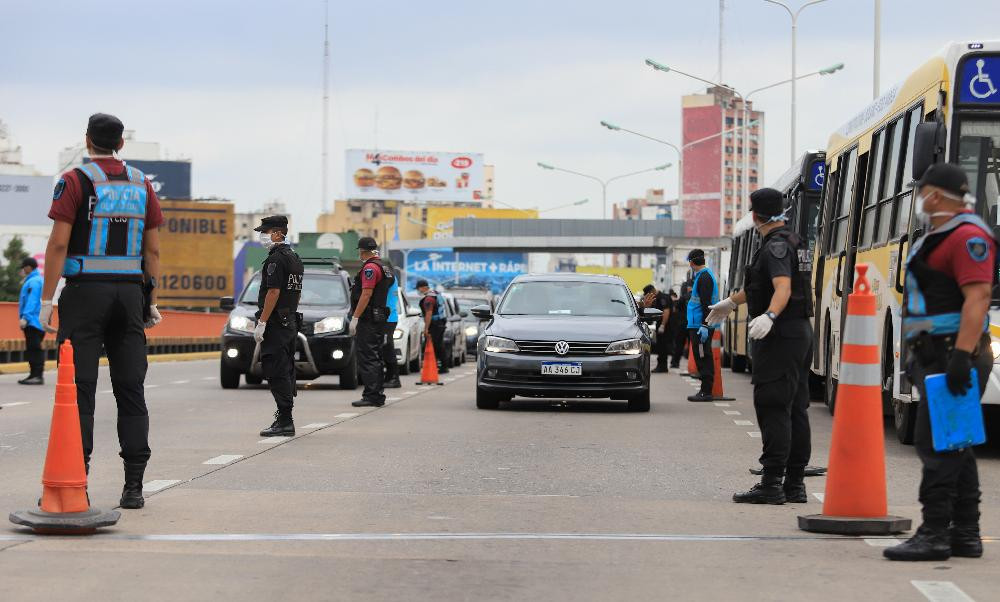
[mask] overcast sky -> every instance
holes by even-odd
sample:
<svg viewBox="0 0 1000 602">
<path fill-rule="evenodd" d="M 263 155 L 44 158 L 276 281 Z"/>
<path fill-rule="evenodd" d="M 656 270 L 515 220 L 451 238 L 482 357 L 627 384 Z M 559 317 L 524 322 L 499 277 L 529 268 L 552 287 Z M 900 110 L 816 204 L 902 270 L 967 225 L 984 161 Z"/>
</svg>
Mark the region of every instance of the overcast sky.
<svg viewBox="0 0 1000 602">
<path fill-rule="evenodd" d="M 718 4 L 715 0 L 578 0 L 478 2 L 383 0 L 379 2 L 330 1 L 331 72 L 330 193 L 337 199 L 343 194 L 343 148 L 367 148 L 482 152 L 496 168 L 497 199 L 516 206 L 546 208 L 590 197 L 591 205 L 544 214 L 553 217 L 600 216 L 600 189 L 591 181 L 536 168 L 537 160 L 606 178 L 676 160 L 669 148 L 599 127 L 601 119 L 676 142 L 680 135 L 680 95 L 701 90 L 698 83 L 644 67 L 646 56 L 712 80 L 717 74 Z M 301 230 L 310 231 L 320 205 L 320 169 L 323 18 L 323 0 L 170 0 L 104 0 L 97 4 L 66 0 L 0 0 L 4 45 L 0 57 L 0 115 L 23 148 L 26 162 L 53 173 L 58 151 L 82 138 L 88 114 L 99 111 L 117 114 L 140 140 L 159 141 L 170 154 L 193 158 L 194 194 L 234 199 L 239 210 L 251 210 L 272 199 L 285 200 Z M 869 102 L 872 94 L 872 0 L 831 0 L 805 9 L 799 20 L 799 74 L 844 61 L 846 69 L 834 75 L 799 82 L 798 150 L 824 147 L 830 133 Z M 887 88 L 947 42 L 996 38 L 1000 29 L 996 0 L 883 0 L 882 87 Z M 783 9 L 759 0 L 727 0 L 723 81 L 745 92 L 790 76 L 790 19 Z M 786 85 L 754 96 L 755 105 L 766 112 L 765 181 L 774 180 L 789 164 L 789 90 Z M 641 195 L 647 187 L 665 187 L 670 198 L 676 193 L 676 171 L 621 180 L 610 187 L 610 201 Z"/>
</svg>

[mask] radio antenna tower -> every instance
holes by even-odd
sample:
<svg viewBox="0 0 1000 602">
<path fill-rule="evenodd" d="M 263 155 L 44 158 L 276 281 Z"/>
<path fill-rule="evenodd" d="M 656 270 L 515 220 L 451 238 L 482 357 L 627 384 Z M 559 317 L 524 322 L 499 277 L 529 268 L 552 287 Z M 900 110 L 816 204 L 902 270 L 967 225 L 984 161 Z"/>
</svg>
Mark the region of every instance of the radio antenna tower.
<svg viewBox="0 0 1000 602">
<path fill-rule="evenodd" d="M 321 212 L 326 214 L 328 199 L 328 139 L 329 85 L 329 48 L 328 25 L 328 0 L 324 0 L 325 17 L 324 22 L 324 45 L 323 68 L 323 96 L 322 119 L 322 144 L 321 149 L 322 161 L 321 172 L 322 176 L 321 193 Z"/>
</svg>

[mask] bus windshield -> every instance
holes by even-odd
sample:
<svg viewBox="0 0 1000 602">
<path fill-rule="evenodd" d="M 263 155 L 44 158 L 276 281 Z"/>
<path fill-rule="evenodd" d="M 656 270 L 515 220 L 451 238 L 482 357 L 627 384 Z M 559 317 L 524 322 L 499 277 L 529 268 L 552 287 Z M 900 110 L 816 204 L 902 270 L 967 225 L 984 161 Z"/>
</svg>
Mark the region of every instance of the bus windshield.
<svg viewBox="0 0 1000 602">
<path fill-rule="evenodd" d="M 959 132 L 958 159 L 959 164 L 967 173 L 972 194 L 977 198 L 983 216 L 991 226 L 1000 225 L 997 206 L 1000 189 L 1000 120 L 976 120 L 968 119 L 961 122 Z"/>
</svg>

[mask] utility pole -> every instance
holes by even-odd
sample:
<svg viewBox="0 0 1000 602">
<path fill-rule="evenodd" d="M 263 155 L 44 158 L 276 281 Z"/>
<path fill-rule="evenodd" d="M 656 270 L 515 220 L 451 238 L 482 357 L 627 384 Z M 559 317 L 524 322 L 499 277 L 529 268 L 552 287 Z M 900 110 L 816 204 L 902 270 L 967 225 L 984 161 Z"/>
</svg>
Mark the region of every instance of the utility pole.
<svg viewBox="0 0 1000 602">
<path fill-rule="evenodd" d="M 878 99 L 880 92 L 880 67 L 881 23 L 881 14 L 882 4 L 881 0 L 874 0 L 874 45 L 873 68 L 873 99 Z"/>
<path fill-rule="evenodd" d="M 718 65 L 717 69 L 718 73 L 718 81 L 724 82 L 723 71 L 724 38 L 724 20 L 725 0 L 719 0 L 719 23 L 718 46 Z"/>
<path fill-rule="evenodd" d="M 323 69 L 323 96 L 322 119 L 322 140 L 321 151 L 322 159 L 321 172 L 322 176 L 320 209 L 322 213 L 326 213 L 328 200 L 328 139 L 329 85 L 329 48 L 328 25 L 328 0 L 324 0 L 325 17 L 324 22 L 324 46 Z"/>
</svg>

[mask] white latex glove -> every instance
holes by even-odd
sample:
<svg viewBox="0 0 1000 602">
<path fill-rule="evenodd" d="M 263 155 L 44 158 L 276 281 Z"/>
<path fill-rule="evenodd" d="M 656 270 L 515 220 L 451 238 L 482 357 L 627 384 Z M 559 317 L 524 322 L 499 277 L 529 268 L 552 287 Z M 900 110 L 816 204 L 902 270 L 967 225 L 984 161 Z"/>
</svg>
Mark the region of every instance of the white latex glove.
<svg viewBox="0 0 1000 602">
<path fill-rule="evenodd" d="M 20 327 L 22 330 L 26 329 L 26 328 L 28 324 L 27 320 L 23 318 L 20 318 L 19 323 Z"/>
<path fill-rule="evenodd" d="M 163 319 L 155 304 L 150 304 L 150 316 L 149 320 L 144 323 L 144 327 L 148 329 L 153 327 L 159 324 Z"/>
<path fill-rule="evenodd" d="M 266 329 L 267 323 L 263 321 L 258 321 L 254 331 L 254 338 L 255 342 L 260 343 L 263 341 L 264 335 Z"/>
<path fill-rule="evenodd" d="M 352 316 L 349 323 L 349 336 L 355 336 L 357 332 L 358 324 L 359 319 L 355 316 Z"/>
<path fill-rule="evenodd" d="M 661 323 L 657 328 L 657 333 L 662 334 L 666 333 L 665 332 L 665 325 Z"/>
<path fill-rule="evenodd" d="M 46 301 L 42 300 L 39 316 L 39 320 L 44 329 L 49 332 L 55 332 L 55 329 L 50 326 L 53 309 L 53 304 L 51 300 Z"/>
<path fill-rule="evenodd" d="M 721 323 L 728 317 L 730 313 L 736 309 L 737 304 L 729 298 L 726 298 L 715 304 L 709 306 L 710 312 L 706 319 L 706 323 L 713 326 Z"/>
<path fill-rule="evenodd" d="M 765 338 L 770 332 L 773 326 L 773 320 L 766 314 L 762 314 L 749 322 L 749 337 L 754 340 L 759 340 Z"/>
</svg>

